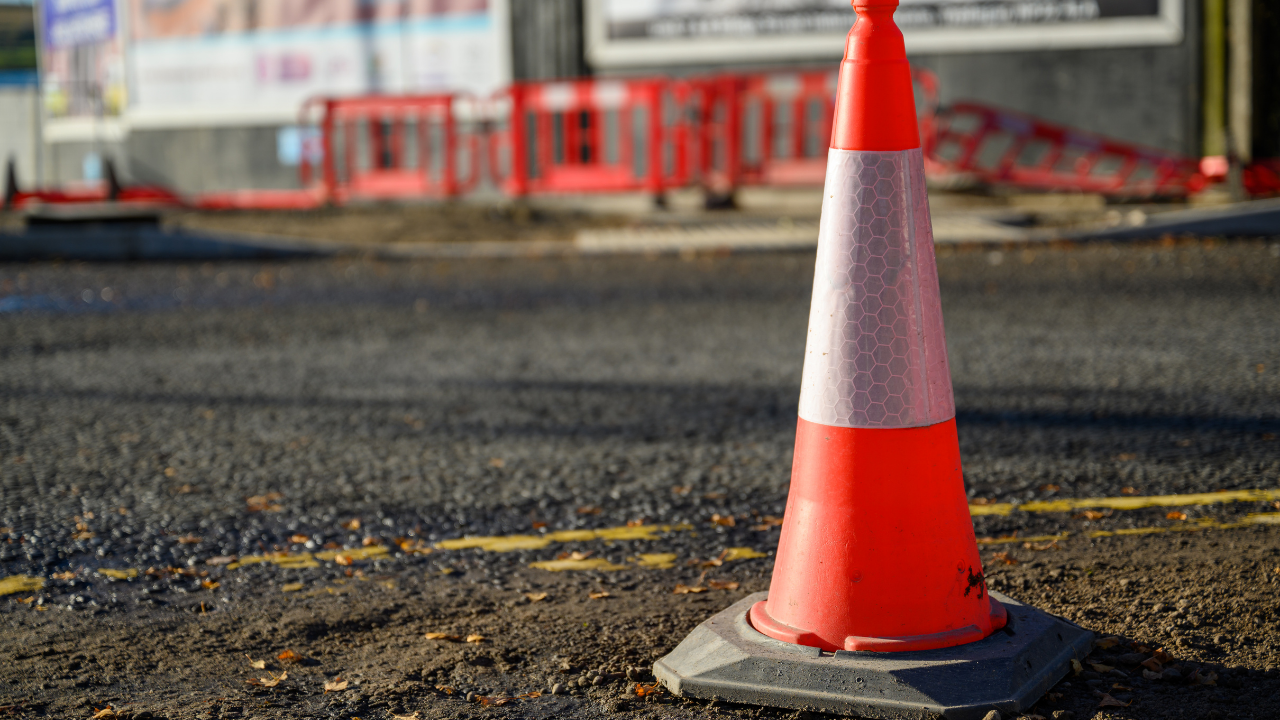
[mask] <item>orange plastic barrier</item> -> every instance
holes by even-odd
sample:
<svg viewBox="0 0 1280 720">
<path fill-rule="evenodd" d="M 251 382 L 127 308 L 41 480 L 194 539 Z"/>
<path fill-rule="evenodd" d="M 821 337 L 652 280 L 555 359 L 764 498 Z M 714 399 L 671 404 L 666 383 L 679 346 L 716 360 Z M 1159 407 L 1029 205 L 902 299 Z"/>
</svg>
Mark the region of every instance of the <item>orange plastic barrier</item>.
<svg viewBox="0 0 1280 720">
<path fill-rule="evenodd" d="M 452 197 L 470 189 L 479 179 L 479 137 L 475 132 L 460 133 L 457 120 L 458 98 L 448 94 L 417 96 L 371 96 L 324 101 L 323 138 L 323 181 L 331 198 L 340 203 L 352 199 L 388 199 L 412 197 Z"/>
<path fill-rule="evenodd" d="M 491 172 L 508 194 L 608 192 L 644 190 L 658 196 L 666 188 L 684 184 L 685 176 L 672 160 L 675 147 L 673 128 L 680 120 L 672 114 L 671 83 L 664 79 L 623 80 L 619 79 L 514 84 L 499 100 L 506 109 L 506 120 L 490 140 Z"/>
<path fill-rule="evenodd" d="M 1115 141 L 1095 134 L 1065 128 L 1023 114 L 972 103 L 956 103 L 940 121 L 936 134 L 926 136 L 926 153 L 940 168 L 957 173 L 968 173 L 985 182 L 1045 190 L 1068 190 L 1134 197 L 1161 196 L 1185 196 L 1204 188 L 1205 182 L 1196 161 L 1170 153 Z"/>
</svg>

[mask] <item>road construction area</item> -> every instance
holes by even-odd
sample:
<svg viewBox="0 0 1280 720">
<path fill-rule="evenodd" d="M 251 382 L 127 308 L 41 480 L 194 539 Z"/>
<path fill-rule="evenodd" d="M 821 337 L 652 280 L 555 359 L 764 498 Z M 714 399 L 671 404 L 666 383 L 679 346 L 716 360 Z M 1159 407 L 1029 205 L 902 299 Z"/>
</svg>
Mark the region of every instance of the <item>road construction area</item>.
<svg viewBox="0 0 1280 720">
<path fill-rule="evenodd" d="M 792 718 L 811 714 L 675 698 L 654 683 L 651 665 L 710 615 L 768 584 L 788 487 L 814 264 L 813 252 L 382 261 L 355 258 L 219 263 L 0 264 L 0 717 L 43 718 Z M 1254 719 L 1280 718 L 1280 242 L 1194 238 L 1150 243 L 940 247 L 938 262 L 965 482 L 989 588 L 1072 620 L 1097 634 L 1096 650 L 1025 715 L 1039 718 Z"/>
</svg>

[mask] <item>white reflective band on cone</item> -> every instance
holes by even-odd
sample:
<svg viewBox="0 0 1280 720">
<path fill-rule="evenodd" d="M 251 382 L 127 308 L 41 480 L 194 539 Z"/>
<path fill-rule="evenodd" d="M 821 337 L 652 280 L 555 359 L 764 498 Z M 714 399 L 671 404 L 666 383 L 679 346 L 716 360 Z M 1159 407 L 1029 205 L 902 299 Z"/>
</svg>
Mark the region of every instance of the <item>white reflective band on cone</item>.
<svg viewBox="0 0 1280 720">
<path fill-rule="evenodd" d="M 890 152 L 830 150 L 827 166 L 813 294 L 799 406 L 799 417 L 814 423 L 851 428 L 900 428 L 926 426 L 954 418 L 955 412 L 940 304 L 936 266 L 921 149 Z"/>
</svg>

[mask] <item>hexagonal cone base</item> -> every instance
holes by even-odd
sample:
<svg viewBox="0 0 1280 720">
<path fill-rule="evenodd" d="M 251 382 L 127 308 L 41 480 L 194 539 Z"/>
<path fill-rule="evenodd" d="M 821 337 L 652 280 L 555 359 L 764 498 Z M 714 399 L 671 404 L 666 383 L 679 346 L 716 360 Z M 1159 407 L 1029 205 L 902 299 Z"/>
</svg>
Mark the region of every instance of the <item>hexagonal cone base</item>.
<svg viewBox="0 0 1280 720">
<path fill-rule="evenodd" d="M 1070 660 L 1083 658 L 1092 647 L 1092 633 L 1062 619 L 993 592 L 1010 614 L 1006 629 L 975 643 L 937 650 L 887 653 L 837 651 L 833 653 L 774 640 L 752 629 L 746 617 L 751 606 L 768 595 L 756 592 L 701 624 L 675 650 L 654 664 L 654 674 L 674 695 L 871 718 L 946 718 L 950 720 L 978 720 L 994 708 L 1006 714 L 1025 711 L 1070 670 Z"/>
</svg>

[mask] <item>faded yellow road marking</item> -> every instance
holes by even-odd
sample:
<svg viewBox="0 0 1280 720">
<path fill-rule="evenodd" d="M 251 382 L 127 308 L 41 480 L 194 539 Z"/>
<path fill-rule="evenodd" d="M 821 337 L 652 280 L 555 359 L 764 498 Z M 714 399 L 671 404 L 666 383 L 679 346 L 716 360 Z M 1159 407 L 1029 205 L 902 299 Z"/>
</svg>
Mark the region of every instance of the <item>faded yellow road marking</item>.
<svg viewBox="0 0 1280 720">
<path fill-rule="evenodd" d="M 16 593 L 25 592 L 32 592 L 40 590 L 44 587 L 45 583 L 44 578 L 21 575 L 16 575 L 0 579 L 0 596 Z"/>
<path fill-rule="evenodd" d="M 436 548 L 450 550 L 476 548 L 496 552 L 504 552 L 516 550 L 534 550 L 544 548 L 555 542 L 567 542 L 586 541 L 598 539 L 609 540 L 655 540 L 659 533 L 694 529 L 688 523 L 677 525 L 651 525 L 629 526 L 589 530 L 571 530 L 551 532 L 541 535 L 523 535 L 467 537 L 442 541 L 435 543 Z"/>
<path fill-rule="evenodd" d="M 673 568 L 677 557 L 676 553 L 654 553 L 650 554 L 639 554 L 637 558 L 632 558 L 639 566 L 657 569 L 668 569 Z"/>
<path fill-rule="evenodd" d="M 626 565 L 616 565 L 603 558 L 590 558 L 588 559 L 566 559 L 535 562 L 530 564 L 532 568 L 555 572 L 571 570 L 592 570 L 613 571 L 627 569 Z"/>
<path fill-rule="evenodd" d="M 992 538 L 978 538 L 976 542 L 980 545 L 993 545 L 1025 542 L 1036 543 L 1052 542 L 1067 539 L 1071 534 L 1067 532 L 1054 535 L 1045 535 L 1018 537 L 1014 536 L 1004 536 Z"/>
<path fill-rule="evenodd" d="M 1177 495 L 1108 497 L 1098 498 L 1068 498 L 1044 501 L 1035 501 L 1017 505 L 1009 503 L 997 503 L 981 505 L 971 504 L 969 508 L 972 516 L 998 515 L 1007 516 L 1015 511 L 1034 513 L 1053 513 L 1068 512 L 1079 509 L 1101 508 L 1119 510 L 1132 510 L 1151 507 L 1179 507 L 1209 505 L 1236 502 L 1252 502 L 1280 500 L 1280 489 L 1253 489 Z"/>
<path fill-rule="evenodd" d="M 318 561 L 332 561 L 341 556 L 354 561 L 383 557 L 389 555 L 389 547 L 382 545 L 370 545 L 372 546 L 342 550 L 333 550 L 314 553 L 295 553 L 281 552 L 241 557 L 238 561 L 228 564 L 225 568 L 232 570 L 243 566 L 264 563 L 269 563 L 288 569 L 314 568 L 319 566 Z"/>
<path fill-rule="evenodd" d="M 1222 522 L 1212 518 L 1200 518 L 1194 522 L 1167 526 L 1152 526 L 1092 531 L 1087 534 L 1087 538 L 1097 538 L 1121 536 L 1159 534 L 1173 532 L 1194 532 L 1211 529 L 1222 530 L 1236 529 L 1258 525 L 1280 525 L 1280 513 L 1253 513 L 1238 521 L 1232 522 Z M 1008 536 L 976 539 L 979 545 L 994 545 L 1018 543 L 1040 543 L 1064 540 L 1072 535 L 1068 531 L 1055 535 L 1025 536 L 1026 537 Z"/>
<path fill-rule="evenodd" d="M 1088 534 L 1090 538 L 1096 538 L 1116 536 L 1155 534 L 1169 532 L 1193 532 L 1208 529 L 1234 529 L 1257 525 L 1275 524 L 1280 525 L 1280 513 L 1255 513 L 1247 515 L 1243 520 L 1232 522 L 1222 522 L 1209 518 L 1202 518 L 1193 523 L 1182 524 L 1170 526 L 1159 526 L 1135 528 L 1125 528 L 1112 531 L 1094 531 Z"/>
</svg>

